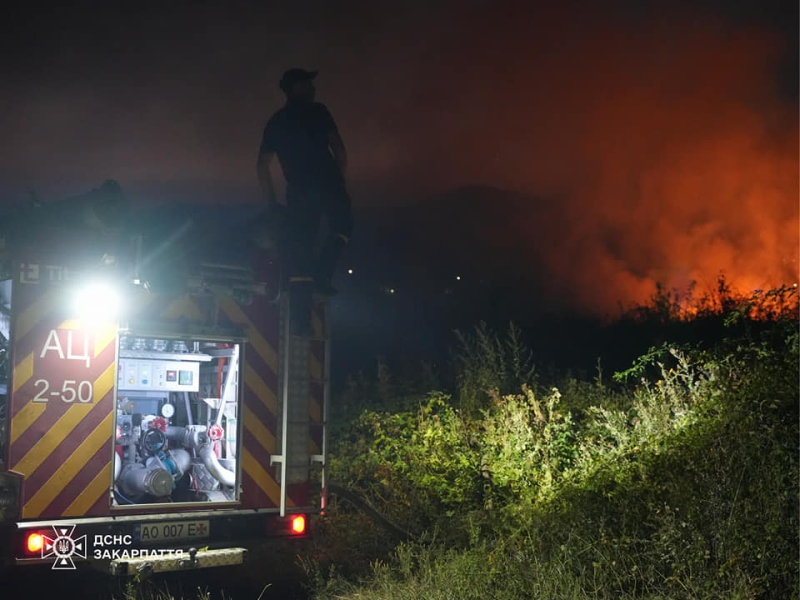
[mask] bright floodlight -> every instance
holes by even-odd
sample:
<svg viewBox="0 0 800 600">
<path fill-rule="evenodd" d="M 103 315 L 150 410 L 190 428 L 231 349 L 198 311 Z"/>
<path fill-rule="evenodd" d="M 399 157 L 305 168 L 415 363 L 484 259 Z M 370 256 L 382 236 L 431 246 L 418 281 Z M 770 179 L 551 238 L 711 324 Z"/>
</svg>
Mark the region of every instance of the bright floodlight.
<svg viewBox="0 0 800 600">
<path fill-rule="evenodd" d="M 74 301 L 74 309 L 81 319 L 95 321 L 114 320 L 119 314 L 121 300 L 118 291 L 112 286 L 106 283 L 94 282 L 82 286 L 77 292 Z"/>
</svg>

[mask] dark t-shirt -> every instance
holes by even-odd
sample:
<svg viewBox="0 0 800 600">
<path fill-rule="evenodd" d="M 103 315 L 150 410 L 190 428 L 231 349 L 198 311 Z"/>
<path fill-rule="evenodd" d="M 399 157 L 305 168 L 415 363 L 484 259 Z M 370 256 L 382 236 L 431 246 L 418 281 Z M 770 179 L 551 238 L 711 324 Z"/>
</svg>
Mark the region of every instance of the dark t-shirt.
<svg viewBox="0 0 800 600">
<path fill-rule="evenodd" d="M 260 152 L 273 152 L 277 155 L 288 184 L 296 186 L 303 186 L 328 183 L 341 178 L 340 172 L 329 147 L 329 134 L 338 130 L 332 116 L 325 105 L 316 102 L 308 104 L 288 104 L 274 114 L 265 127 Z"/>
</svg>

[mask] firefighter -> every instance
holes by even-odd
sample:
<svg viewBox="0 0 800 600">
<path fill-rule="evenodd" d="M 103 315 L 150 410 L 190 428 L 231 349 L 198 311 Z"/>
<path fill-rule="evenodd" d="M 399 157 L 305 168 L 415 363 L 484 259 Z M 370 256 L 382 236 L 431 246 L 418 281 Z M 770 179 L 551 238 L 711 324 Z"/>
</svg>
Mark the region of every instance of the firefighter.
<svg viewBox="0 0 800 600">
<path fill-rule="evenodd" d="M 289 232 L 287 255 L 289 270 L 290 289 L 313 284 L 315 291 L 325 295 L 336 295 L 332 279 L 341 254 L 349 242 L 352 228 L 351 200 L 347 191 L 345 179 L 347 160 L 345 148 L 334 119 L 325 105 L 315 101 L 314 80 L 318 72 L 295 68 L 285 72 L 279 84 L 286 97 L 286 104 L 271 117 L 265 126 L 257 164 L 259 183 L 270 208 L 275 210 L 277 201 L 270 170 L 272 159 L 277 157 L 287 184 L 285 216 Z M 315 243 L 323 214 L 328 224 L 328 236 L 319 256 L 315 256 Z"/>
</svg>

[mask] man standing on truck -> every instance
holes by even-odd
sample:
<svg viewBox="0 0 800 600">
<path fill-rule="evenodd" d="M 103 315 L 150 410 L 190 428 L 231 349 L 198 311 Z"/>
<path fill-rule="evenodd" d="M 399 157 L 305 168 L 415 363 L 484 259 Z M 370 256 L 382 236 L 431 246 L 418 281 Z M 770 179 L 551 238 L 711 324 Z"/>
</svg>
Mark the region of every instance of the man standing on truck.
<svg viewBox="0 0 800 600">
<path fill-rule="evenodd" d="M 351 236 L 352 224 L 351 202 L 345 183 L 347 157 L 344 145 L 333 117 L 325 105 L 315 101 L 314 80 L 318 72 L 295 68 L 285 72 L 279 84 L 287 99 L 286 104 L 271 117 L 265 127 L 258 157 L 257 170 L 261 189 L 270 207 L 274 208 L 277 201 L 270 170 L 273 157 L 277 157 L 287 184 L 286 201 L 286 213 L 289 232 L 288 255 L 290 287 L 313 283 L 316 291 L 326 295 L 336 295 L 332 280 L 338 261 Z M 313 252 L 323 213 L 327 219 L 329 235 L 319 257 L 315 257 Z"/>
</svg>

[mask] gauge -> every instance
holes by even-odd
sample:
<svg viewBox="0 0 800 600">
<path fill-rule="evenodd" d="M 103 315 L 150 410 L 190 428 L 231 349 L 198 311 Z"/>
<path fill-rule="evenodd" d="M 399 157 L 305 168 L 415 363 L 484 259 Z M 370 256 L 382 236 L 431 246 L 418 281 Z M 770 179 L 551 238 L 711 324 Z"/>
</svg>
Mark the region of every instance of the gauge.
<svg viewBox="0 0 800 600">
<path fill-rule="evenodd" d="M 166 403 L 161 407 L 161 412 L 162 416 L 169 419 L 174 415 L 175 411 L 175 407 L 170 403 Z"/>
</svg>

